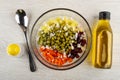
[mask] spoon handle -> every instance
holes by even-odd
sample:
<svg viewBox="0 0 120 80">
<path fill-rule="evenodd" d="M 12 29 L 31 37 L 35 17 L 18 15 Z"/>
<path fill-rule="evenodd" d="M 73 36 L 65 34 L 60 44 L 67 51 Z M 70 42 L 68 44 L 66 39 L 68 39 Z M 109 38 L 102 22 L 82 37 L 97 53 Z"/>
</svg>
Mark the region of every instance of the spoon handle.
<svg viewBox="0 0 120 80">
<path fill-rule="evenodd" d="M 36 66 L 32 56 L 30 50 L 28 50 L 29 59 L 30 69 L 33 73 L 34 72 L 36 71 Z"/>
<path fill-rule="evenodd" d="M 27 51 L 29 58 L 30 70 L 33 72 L 37 71 L 36 70 L 36 66 L 31 53 L 29 47 L 27 38 L 27 34 L 26 31 L 24 32 L 25 36 L 27 45 Z"/>
</svg>

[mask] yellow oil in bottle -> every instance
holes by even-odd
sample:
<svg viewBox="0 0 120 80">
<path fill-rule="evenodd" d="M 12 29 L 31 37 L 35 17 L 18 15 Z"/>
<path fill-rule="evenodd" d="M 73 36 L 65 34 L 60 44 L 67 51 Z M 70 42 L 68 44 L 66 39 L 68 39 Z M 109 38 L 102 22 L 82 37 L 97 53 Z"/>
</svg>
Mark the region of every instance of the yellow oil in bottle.
<svg viewBox="0 0 120 80">
<path fill-rule="evenodd" d="M 99 20 L 97 24 L 93 30 L 93 37 L 92 52 L 92 62 L 95 67 L 100 68 L 111 68 L 112 62 L 112 44 L 113 40 L 112 37 L 113 39 L 112 29 L 111 29 L 109 20 L 110 18 L 110 13 L 108 12 L 101 12 L 99 18 Z"/>
</svg>

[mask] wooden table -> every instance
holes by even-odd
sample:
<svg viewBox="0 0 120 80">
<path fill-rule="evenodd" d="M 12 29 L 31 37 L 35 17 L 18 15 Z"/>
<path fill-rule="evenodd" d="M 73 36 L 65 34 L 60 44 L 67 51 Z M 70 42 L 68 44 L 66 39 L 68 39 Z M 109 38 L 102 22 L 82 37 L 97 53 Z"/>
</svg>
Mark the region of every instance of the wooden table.
<svg viewBox="0 0 120 80">
<path fill-rule="evenodd" d="M 120 80 L 120 0 L 0 0 L 0 80 Z M 16 10 L 20 8 L 24 9 L 28 14 L 30 18 L 30 23 L 29 28 L 30 30 L 32 26 L 36 19 L 44 12 L 50 9 L 55 8 L 69 8 L 74 10 L 78 12 L 84 16 L 87 19 L 91 26 L 91 28 L 96 20 L 96 16 L 97 18 L 100 11 L 107 10 L 111 12 L 111 25 L 113 32 L 114 37 L 113 38 L 113 61 L 112 68 L 110 69 L 99 69 L 95 68 L 91 65 L 91 61 L 90 59 L 86 59 L 83 63 L 76 67 L 72 69 L 64 71 L 59 71 L 50 69 L 41 64 L 37 59 L 33 56 L 37 65 L 37 71 L 35 72 L 30 72 L 29 68 L 28 57 L 25 50 L 23 50 L 24 55 L 22 57 L 18 58 L 11 57 L 7 55 L 6 50 L 7 45 L 11 43 L 16 43 L 20 44 L 24 47 L 25 42 L 24 35 L 22 31 L 15 21 L 15 18 L 14 18 Z"/>
</svg>

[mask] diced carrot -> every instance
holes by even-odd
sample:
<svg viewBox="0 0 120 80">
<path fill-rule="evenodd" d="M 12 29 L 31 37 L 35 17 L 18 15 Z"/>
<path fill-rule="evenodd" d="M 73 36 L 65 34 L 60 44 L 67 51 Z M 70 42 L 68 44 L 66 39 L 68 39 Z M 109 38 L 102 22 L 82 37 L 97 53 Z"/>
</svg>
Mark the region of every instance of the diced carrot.
<svg viewBox="0 0 120 80">
<path fill-rule="evenodd" d="M 57 65 L 59 66 L 61 66 L 64 65 L 60 62 L 59 61 Z"/>
<path fill-rule="evenodd" d="M 67 61 L 70 62 L 74 61 L 73 60 L 72 58 L 64 57 L 62 56 L 64 55 L 54 50 L 43 48 L 45 47 L 41 47 L 40 50 L 47 61 L 53 64 L 60 66 L 64 65 Z"/>
<path fill-rule="evenodd" d="M 47 53 L 43 53 L 43 56 L 46 57 L 47 55 Z"/>
<path fill-rule="evenodd" d="M 68 58 L 68 62 L 72 62 L 74 60 L 72 58 Z"/>
<path fill-rule="evenodd" d="M 65 63 L 67 62 L 67 58 L 63 57 L 62 61 Z"/>
<path fill-rule="evenodd" d="M 45 50 L 45 48 L 40 47 L 40 50 L 41 52 Z"/>
<path fill-rule="evenodd" d="M 52 52 L 51 54 L 53 57 L 57 57 L 57 53 Z"/>
<path fill-rule="evenodd" d="M 61 58 L 60 60 L 60 65 L 63 65 L 64 63 Z"/>
<path fill-rule="evenodd" d="M 57 65 L 58 64 L 58 60 L 56 58 L 54 63 Z"/>
<path fill-rule="evenodd" d="M 61 57 L 62 55 L 63 54 L 57 53 L 57 57 Z"/>
<path fill-rule="evenodd" d="M 52 60 L 55 58 L 50 54 L 48 54 L 48 57 Z"/>
<path fill-rule="evenodd" d="M 48 60 L 49 62 L 49 57 L 45 57 L 47 61 Z"/>
</svg>

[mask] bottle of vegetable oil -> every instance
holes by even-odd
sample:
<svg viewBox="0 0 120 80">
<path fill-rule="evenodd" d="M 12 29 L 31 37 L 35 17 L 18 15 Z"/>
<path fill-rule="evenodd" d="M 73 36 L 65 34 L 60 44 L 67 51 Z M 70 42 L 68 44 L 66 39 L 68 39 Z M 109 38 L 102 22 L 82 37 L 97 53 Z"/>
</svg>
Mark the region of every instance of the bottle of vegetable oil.
<svg viewBox="0 0 120 80">
<path fill-rule="evenodd" d="M 92 47 L 93 45 L 92 49 L 93 47 L 92 52 L 92 61 L 94 66 L 98 68 L 111 68 L 112 62 L 112 49 L 113 37 L 112 30 L 110 26 L 110 12 L 104 11 L 102 12 L 100 12 L 99 15 L 99 22 L 98 20 L 97 24 L 93 30 L 93 42 Z"/>
</svg>

